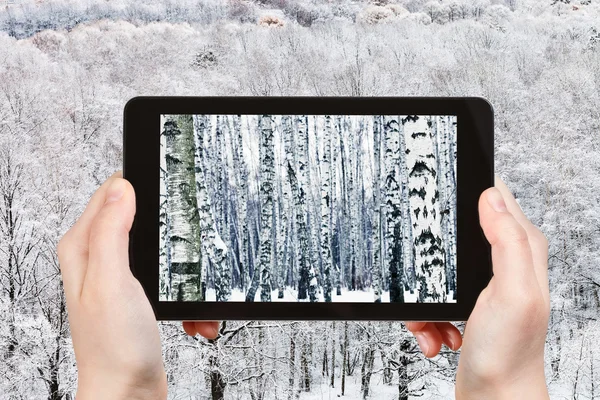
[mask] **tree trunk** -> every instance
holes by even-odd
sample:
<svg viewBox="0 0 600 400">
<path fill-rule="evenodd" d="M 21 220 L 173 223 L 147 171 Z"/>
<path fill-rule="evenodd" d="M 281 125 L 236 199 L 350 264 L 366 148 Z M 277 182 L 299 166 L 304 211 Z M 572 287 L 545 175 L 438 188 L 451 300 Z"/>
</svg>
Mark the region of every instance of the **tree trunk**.
<svg viewBox="0 0 600 400">
<path fill-rule="evenodd" d="M 399 140 L 400 150 L 399 179 L 401 190 L 401 201 L 402 205 L 401 209 L 402 215 L 402 260 L 404 267 L 403 279 L 404 281 L 404 288 L 413 295 L 416 281 L 414 262 L 413 228 L 412 228 L 408 189 L 408 172 L 406 156 L 408 154 L 403 129 L 403 125 L 399 124 L 400 135 Z"/>
<path fill-rule="evenodd" d="M 341 383 L 341 395 L 343 396 L 345 393 L 345 385 L 347 369 L 348 359 L 348 322 L 344 320 L 344 331 L 343 354 L 342 366 Z"/>
<path fill-rule="evenodd" d="M 295 380 L 296 358 L 296 331 L 293 326 L 290 330 L 290 338 L 289 357 L 288 361 L 289 375 L 288 384 L 289 382 L 288 400 L 292 400 L 295 395 Z"/>
<path fill-rule="evenodd" d="M 289 159 L 288 161 L 287 170 L 294 199 L 294 203 L 298 243 L 297 262 L 297 267 L 299 272 L 298 289 L 298 300 L 305 300 L 308 298 L 309 280 L 309 274 L 310 268 L 308 264 L 309 251 L 308 244 L 308 235 L 306 219 L 306 170 L 308 161 L 306 144 L 307 142 L 307 125 L 305 116 L 300 116 L 295 121 L 298 134 L 298 140 L 296 144 L 296 152 L 298 160 L 298 174 Z"/>
<path fill-rule="evenodd" d="M 404 302 L 404 289 L 402 283 L 403 268 L 401 247 L 402 239 L 401 233 L 402 229 L 401 194 L 398 178 L 399 178 L 398 171 L 400 159 L 400 142 L 399 125 L 398 120 L 394 117 L 386 116 L 384 119 L 384 127 L 386 148 L 385 153 L 385 162 L 386 208 L 386 218 L 387 222 L 386 243 L 386 253 L 389 275 L 389 284 L 390 302 Z"/>
<path fill-rule="evenodd" d="M 363 361 L 361 369 L 361 388 L 362 398 L 366 400 L 368 398 L 370 391 L 370 382 L 373 371 L 374 357 L 375 350 L 370 342 L 363 354 Z"/>
<path fill-rule="evenodd" d="M 441 236 L 440 214 L 439 209 L 439 195 L 436 177 L 436 164 L 431 131 L 431 121 L 425 117 L 413 116 L 407 116 L 403 121 L 407 152 L 407 163 L 409 170 L 409 197 L 411 213 L 413 220 L 415 256 L 415 273 L 417 281 L 418 302 L 446 302 L 446 277 L 444 261 L 444 246 Z"/>
<path fill-rule="evenodd" d="M 311 388 L 311 378 L 309 364 L 310 366 L 309 357 L 309 342 L 308 336 L 304 331 L 303 336 L 303 343 L 301 355 L 301 362 L 303 381 L 302 379 L 303 385 L 303 390 L 306 392 L 310 392 Z"/>
<path fill-rule="evenodd" d="M 240 236 L 238 239 L 239 255 L 240 289 L 245 292 L 250 281 L 249 274 L 248 250 L 249 240 L 249 235 L 247 215 L 247 201 L 248 197 L 247 188 L 248 172 L 243 151 L 244 145 L 242 126 L 242 117 L 239 115 L 233 115 L 233 127 L 236 140 L 236 146 L 234 156 L 234 165 L 237 171 L 238 195 L 238 227 L 237 231 Z"/>
<path fill-rule="evenodd" d="M 213 264 L 214 270 L 214 283 L 215 287 L 216 301 L 221 302 L 228 301 L 231 295 L 231 271 L 227 261 L 228 248 L 217 231 L 212 211 L 205 179 L 205 173 L 203 165 L 203 153 L 204 134 L 206 127 L 206 116 L 193 116 L 193 124 L 195 143 L 195 168 L 196 196 L 198 208 L 201 242 L 203 250 Z M 192 121 L 188 121 L 186 128 L 192 129 Z"/>
<path fill-rule="evenodd" d="M 224 400 L 224 395 L 226 384 L 220 370 L 218 350 L 217 349 L 217 344 L 218 338 L 213 340 L 209 340 L 209 344 L 211 345 L 210 354 L 208 358 L 208 362 L 210 378 L 212 400 Z"/>
<path fill-rule="evenodd" d="M 382 125 L 382 116 L 374 116 L 373 121 L 374 159 L 373 197 L 374 206 L 373 229 L 373 264 L 372 273 L 374 296 L 374 303 L 380 303 L 383 290 L 383 266 L 382 262 L 383 258 L 381 253 L 382 245 L 382 221 L 381 186 L 381 147 Z"/>
<path fill-rule="evenodd" d="M 330 384 L 332 388 L 335 387 L 335 377 L 336 355 L 336 340 L 337 334 L 336 327 L 336 323 L 334 320 L 332 323 L 332 338 L 331 359 L 331 375 Z"/>
<path fill-rule="evenodd" d="M 172 300 L 172 291 L 171 287 L 172 283 L 171 270 L 171 243 L 170 238 L 171 234 L 169 208 L 168 190 L 167 157 L 167 144 L 166 136 L 163 131 L 160 135 L 161 156 L 160 159 L 160 208 L 159 221 L 161 242 L 160 251 L 160 265 L 159 300 L 164 301 Z M 161 126 L 164 126 L 165 120 L 161 115 Z"/>
<path fill-rule="evenodd" d="M 179 274 L 179 291 L 177 298 L 186 301 L 203 301 L 202 292 L 198 289 L 201 276 L 200 237 L 198 207 L 195 188 L 194 159 L 195 146 L 192 127 L 186 125 L 191 125 L 191 120 L 187 120 L 185 116 L 166 117 L 163 127 L 163 134 L 166 138 L 166 153 L 168 185 L 169 210 L 172 226 L 170 239 L 172 254 L 172 273 Z M 189 275 L 195 276 L 190 280 Z"/>
<path fill-rule="evenodd" d="M 272 261 L 273 209 L 274 181 L 274 134 L 272 124 L 272 117 L 267 115 L 262 115 L 260 123 L 261 134 L 260 157 L 261 178 L 260 183 L 261 215 L 260 273 L 261 301 L 266 302 L 271 302 L 271 279 Z"/>
<path fill-rule="evenodd" d="M 332 302 L 331 296 L 332 286 L 331 272 L 332 267 L 331 256 L 331 244 L 330 240 L 331 228 L 331 187 L 330 172 L 331 166 L 330 162 L 331 156 L 332 126 L 331 116 L 325 116 L 324 148 L 321 163 L 321 215 L 322 219 L 321 226 L 321 249 L 322 255 L 324 280 L 323 284 L 324 298 L 325 302 Z"/>
</svg>

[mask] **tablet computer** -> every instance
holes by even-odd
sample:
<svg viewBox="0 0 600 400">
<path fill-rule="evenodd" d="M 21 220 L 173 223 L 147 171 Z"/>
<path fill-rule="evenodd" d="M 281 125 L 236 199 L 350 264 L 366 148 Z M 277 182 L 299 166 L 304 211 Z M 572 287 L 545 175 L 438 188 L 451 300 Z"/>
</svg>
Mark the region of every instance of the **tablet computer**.
<svg viewBox="0 0 600 400">
<path fill-rule="evenodd" d="M 491 249 L 480 228 L 477 207 L 480 194 L 494 184 L 493 151 L 493 110 L 488 102 L 480 98 L 453 98 L 233 97 L 136 97 L 126 104 L 124 114 L 124 178 L 130 181 L 136 193 L 136 214 L 130 234 L 130 267 L 144 288 L 158 320 L 200 320 L 249 319 L 272 320 L 466 320 L 491 277 Z"/>
</svg>

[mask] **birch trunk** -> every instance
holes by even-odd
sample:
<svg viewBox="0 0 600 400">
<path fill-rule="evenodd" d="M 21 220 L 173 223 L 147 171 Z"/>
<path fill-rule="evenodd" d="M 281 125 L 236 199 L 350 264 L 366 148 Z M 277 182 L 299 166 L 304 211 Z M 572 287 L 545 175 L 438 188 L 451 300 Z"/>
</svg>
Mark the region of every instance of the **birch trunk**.
<svg viewBox="0 0 600 400">
<path fill-rule="evenodd" d="M 332 340 L 331 361 L 331 374 L 330 385 L 332 388 L 335 387 L 335 377 L 336 355 L 336 335 L 337 337 L 338 333 L 336 330 L 336 323 L 334 320 L 332 323 Z"/>
<path fill-rule="evenodd" d="M 373 268 L 372 275 L 373 279 L 374 299 L 374 303 L 380 303 L 383 289 L 383 257 L 381 257 L 382 241 L 382 233 L 381 235 L 382 225 L 381 220 L 382 216 L 381 181 L 381 147 L 382 125 L 382 116 L 375 116 L 373 123 L 374 157 L 373 199 L 374 205 L 373 232 Z"/>
<path fill-rule="evenodd" d="M 340 156 L 340 185 L 341 207 L 341 223 L 339 228 L 340 234 L 338 243 L 340 250 L 340 278 L 343 286 L 352 288 L 348 281 L 346 275 L 350 261 L 351 256 L 350 247 L 351 229 L 348 221 L 349 217 L 348 194 L 348 181 L 346 148 L 345 143 L 346 139 L 344 134 L 345 126 L 342 122 L 342 117 L 337 117 L 338 130 L 339 134 Z"/>
<path fill-rule="evenodd" d="M 401 281 L 403 272 L 402 253 L 401 249 L 402 235 L 401 193 L 398 178 L 399 178 L 398 171 L 400 159 L 400 143 L 399 124 L 396 117 L 384 116 L 384 126 L 386 149 L 385 158 L 386 212 L 387 227 L 386 236 L 386 247 L 389 276 L 389 284 L 390 302 L 404 302 L 404 289 Z"/>
<path fill-rule="evenodd" d="M 307 154 L 307 124 L 305 116 L 301 116 L 296 119 L 297 140 L 296 147 L 296 152 L 298 160 L 298 174 L 296 178 L 296 173 L 289 162 L 288 164 L 288 174 L 294 195 L 295 199 L 296 224 L 299 242 L 299 247 L 297 263 L 299 272 L 298 293 L 298 299 L 303 300 L 307 299 L 309 294 L 310 275 L 308 239 L 308 235 L 306 219 L 306 196 L 307 184 L 306 180 L 308 159 Z M 310 300 L 315 302 L 316 298 L 311 297 Z"/>
<path fill-rule="evenodd" d="M 216 298 L 218 302 L 228 301 L 231 295 L 231 272 L 227 260 L 228 248 L 217 231 L 206 184 L 203 160 L 204 153 L 203 150 L 204 136 L 206 128 L 206 116 L 194 116 L 192 121 L 190 116 L 186 127 L 194 130 L 195 150 L 194 158 L 195 160 L 195 178 L 196 196 L 198 208 L 201 241 L 203 250 L 213 264 L 214 270 L 214 282 Z"/>
<path fill-rule="evenodd" d="M 412 230 L 410 208 L 408 190 L 408 171 L 406 158 L 407 152 L 406 142 L 404 136 L 403 125 L 399 124 L 400 142 L 400 176 L 402 211 L 402 257 L 404 268 L 404 288 L 413 294 L 416 280 L 414 262 L 413 229 Z"/>
<path fill-rule="evenodd" d="M 241 261 L 240 261 L 243 272 L 241 272 L 241 286 L 242 290 L 246 290 L 249 284 L 250 280 L 249 270 L 250 264 L 248 255 L 250 251 L 250 237 L 247 205 L 248 207 L 248 181 L 249 175 L 243 151 L 244 146 L 241 116 L 237 128 L 237 151 L 239 162 L 237 166 L 239 173 L 239 202 L 240 206 L 239 223 L 241 230 Z M 236 120 L 234 118 L 234 127 Z"/>
<path fill-rule="evenodd" d="M 288 382 L 288 400 L 292 400 L 295 396 L 295 380 L 296 358 L 296 340 L 297 334 L 295 328 L 296 327 L 292 327 L 290 333 L 290 342 L 288 364 L 288 371 L 289 375 Z"/>
<path fill-rule="evenodd" d="M 444 246 L 441 236 L 440 214 L 439 209 L 439 194 L 436 182 L 436 164 L 430 119 L 420 116 L 409 116 L 403 119 L 405 141 L 408 152 L 407 157 L 407 163 L 409 170 L 409 196 L 411 215 L 413 222 L 415 257 L 415 273 L 417 282 L 418 302 L 446 302 L 446 277 L 444 261 Z"/>
<path fill-rule="evenodd" d="M 344 396 L 345 392 L 345 385 L 347 369 L 348 359 L 348 321 L 344 321 L 344 341 L 342 347 L 343 357 L 342 362 L 341 385 L 341 395 Z"/>
<path fill-rule="evenodd" d="M 261 301 L 266 302 L 271 302 L 271 273 L 273 261 L 272 243 L 273 227 L 273 207 L 274 185 L 274 135 L 272 123 L 272 117 L 268 115 L 262 115 L 260 123 L 261 130 L 260 161 L 260 167 L 261 171 L 260 182 L 261 216 L 260 249 L 260 273 Z"/>
<path fill-rule="evenodd" d="M 172 273 L 178 273 L 177 293 L 176 300 L 204 301 L 200 288 L 201 272 L 200 232 L 197 200 L 195 194 L 194 156 L 195 148 L 193 130 L 190 122 L 180 115 L 176 117 L 167 117 L 163 126 L 166 139 L 167 154 L 166 158 L 168 182 L 169 211 L 171 218 L 172 226 L 170 238 L 172 253 Z"/>
<path fill-rule="evenodd" d="M 331 166 L 330 162 L 331 156 L 332 125 L 331 116 L 325 116 L 324 148 L 321 163 L 321 215 L 322 219 L 321 226 L 321 246 L 323 267 L 324 281 L 323 285 L 325 302 L 332 302 L 331 293 L 332 289 L 331 270 L 331 244 L 330 240 L 331 228 L 331 187 L 330 172 Z"/>
<path fill-rule="evenodd" d="M 160 261 L 160 287 L 159 285 L 160 300 L 164 301 L 168 301 L 172 300 L 172 296 L 171 253 L 171 244 L 170 235 L 171 237 L 168 191 L 168 182 L 169 178 L 167 172 L 167 141 L 166 136 L 163 131 L 160 136 L 161 155 L 160 160 L 160 213 L 159 217 L 161 244 Z M 166 119 L 161 115 L 161 126 L 164 126 Z"/>
</svg>

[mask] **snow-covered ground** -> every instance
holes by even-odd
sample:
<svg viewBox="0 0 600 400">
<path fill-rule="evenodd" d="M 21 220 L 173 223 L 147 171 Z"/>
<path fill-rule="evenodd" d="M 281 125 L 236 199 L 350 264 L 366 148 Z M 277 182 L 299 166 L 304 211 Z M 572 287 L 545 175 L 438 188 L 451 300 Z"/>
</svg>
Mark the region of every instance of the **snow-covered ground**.
<svg viewBox="0 0 600 400">
<path fill-rule="evenodd" d="M 337 296 L 335 290 L 332 293 L 332 302 L 365 303 L 373 302 L 374 298 L 373 290 L 361 291 L 350 291 L 346 289 L 342 289 L 342 296 Z M 289 302 L 294 302 L 298 301 L 296 290 L 287 286 L 284 291 L 284 299 L 278 299 L 278 290 L 273 290 L 271 295 L 272 301 Z M 237 289 L 233 289 L 230 301 L 234 302 L 239 301 L 245 301 L 245 293 Z M 412 294 L 408 291 L 404 292 L 405 303 L 415 303 L 417 299 L 417 293 Z M 215 301 L 216 298 L 214 289 L 208 289 L 206 295 L 206 301 Z M 389 292 L 384 291 L 382 295 L 382 302 L 389 302 Z M 260 290 L 256 290 L 255 301 L 260 302 Z M 454 303 L 452 292 L 448 296 L 448 302 Z M 320 303 L 324 301 L 323 293 L 318 293 Z"/>
</svg>

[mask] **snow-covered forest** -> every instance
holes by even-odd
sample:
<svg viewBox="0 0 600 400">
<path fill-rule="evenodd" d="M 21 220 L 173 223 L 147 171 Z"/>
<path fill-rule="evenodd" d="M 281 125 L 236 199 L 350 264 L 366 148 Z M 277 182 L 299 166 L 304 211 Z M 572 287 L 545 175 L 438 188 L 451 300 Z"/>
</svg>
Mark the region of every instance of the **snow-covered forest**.
<svg viewBox="0 0 600 400">
<path fill-rule="evenodd" d="M 76 373 L 56 253 L 58 240 L 80 215 L 92 194 L 105 179 L 122 167 L 122 110 L 128 99 L 140 95 L 303 95 L 484 96 L 495 107 L 495 169 L 515 195 L 525 213 L 548 236 L 551 313 L 546 349 L 546 375 L 552 399 L 591 399 L 598 396 L 600 280 L 600 177 L 600 8 L 598 1 L 513 0 L 441 1 L 401 0 L 390 4 L 342 1 L 257 2 L 197 0 L 145 1 L 0 1 L 0 268 L 0 399 L 72 399 L 76 389 Z M 432 360 L 424 359 L 400 322 L 268 322 L 226 322 L 217 341 L 189 338 L 178 323 L 160 323 L 171 399 L 363 399 L 450 399 L 458 356 L 446 350 Z"/>
<path fill-rule="evenodd" d="M 256 301 L 358 302 L 450 302 L 455 300 L 456 264 L 456 118 L 449 116 L 384 116 L 177 115 L 161 117 L 161 181 L 159 298 L 164 301 Z"/>
</svg>

